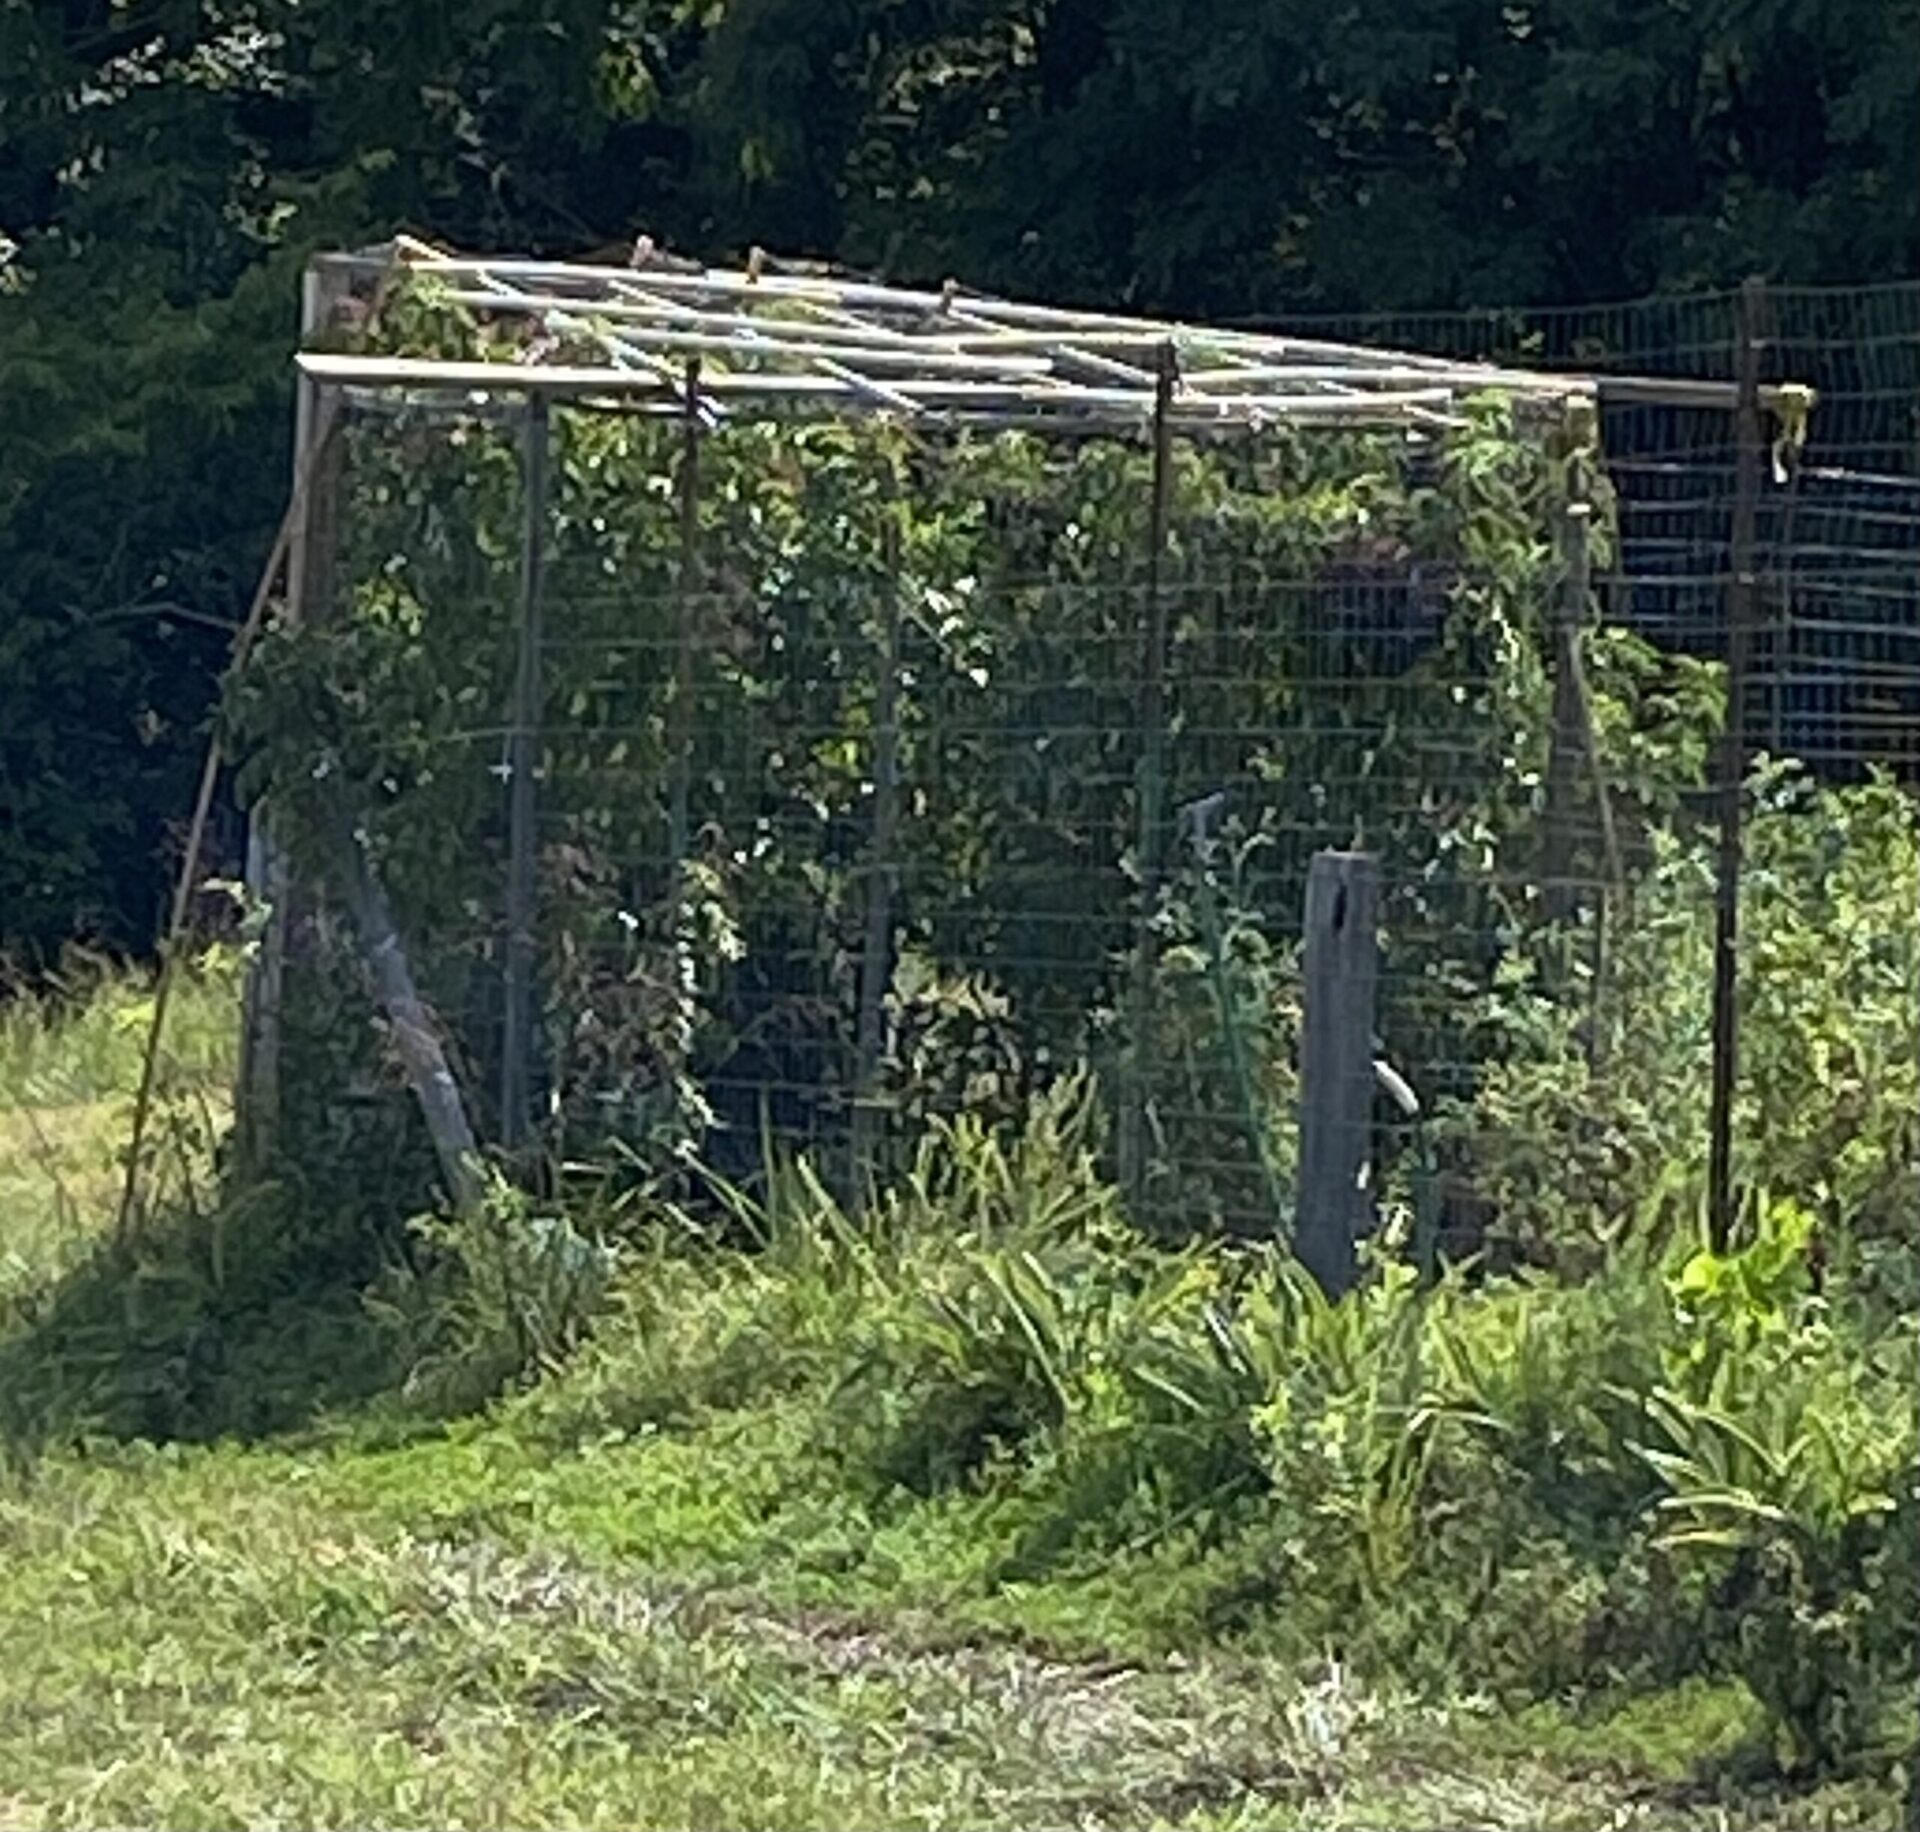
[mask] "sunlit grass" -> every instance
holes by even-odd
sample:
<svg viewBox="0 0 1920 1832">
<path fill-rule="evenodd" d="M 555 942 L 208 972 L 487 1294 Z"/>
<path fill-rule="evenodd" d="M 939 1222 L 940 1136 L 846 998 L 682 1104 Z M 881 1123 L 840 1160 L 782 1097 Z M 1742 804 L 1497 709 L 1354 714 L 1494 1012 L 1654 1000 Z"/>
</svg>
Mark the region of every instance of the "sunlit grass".
<svg viewBox="0 0 1920 1832">
<path fill-rule="evenodd" d="M 110 1230 L 120 1203 L 133 1105 L 155 1005 L 150 979 L 80 962 L 55 992 L 0 1001 L 0 1305 L 48 1284 Z M 173 992 L 144 1157 L 148 1203 L 198 1194 L 208 1186 L 213 1137 L 227 1121 L 238 1028 L 238 965 L 229 951 L 214 949 L 180 972 Z"/>
<path fill-rule="evenodd" d="M 953 1827 L 1080 1825 L 1335 1832 L 1430 1826 L 1580 1832 L 1868 1832 L 1897 1812 L 1885 1768 L 1786 1790 L 1764 1771 L 1762 1711 L 1744 1685 L 1721 1674 L 1595 1682 L 1528 1702 L 1500 1694 L 1470 1657 L 1416 1688 L 1297 1627 L 1312 1616 L 1260 1504 L 1218 1513 L 1209 1531 L 1116 1532 L 1075 1461 L 1098 1432 L 915 1490 L 876 1472 L 890 1380 L 866 1356 L 926 1352 L 924 1297 L 964 1268 L 955 1212 L 991 1239 L 1034 1194 L 1106 1229 L 1107 1196 L 1051 1120 L 1011 1148 L 976 1133 L 931 1158 L 894 1226 L 868 1229 L 802 1177 L 756 1223 L 753 1250 L 691 1249 L 667 1233 L 626 1243 L 623 1275 L 586 1348 L 450 1421 L 399 1384 L 409 1359 L 382 1331 L 380 1256 L 274 1189 L 215 1191 L 208 1159 L 233 1069 L 234 971 L 217 956 L 181 982 L 157 1117 L 153 1229 L 125 1253 L 96 1251 L 111 1226 L 151 990 L 102 977 L 85 999 L 0 1012 L 0 1431 L 22 1424 L 0 1505 L 0 1831 L 98 1825 Z M 992 1308 L 973 1312 L 980 1372 L 1011 1379 Z M 1445 1564 L 1401 1610 L 1418 1635 L 1427 1607 L 1465 1593 Z M 1116 1236 L 1091 1288 L 1142 1275 Z M 985 1217 L 953 1194 L 966 1179 L 1013 1205 Z M 1557 1575 L 1520 1573 L 1522 1605 L 1548 1607 Z"/>
<path fill-rule="evenodd" d="M 484 1428 L 454 1457 L 432 1445 L 380 1455 L 219 1449 L 52 1463 L 0 1500 L 0 1739 L 9 1826 L 551 1825 L 683 1828 L 1156 1826 L 1346 1829 L 1437 1826 L 1685 1832 L 1826 1825 L 1852 1832 L 1883 1823 L 1885 1796 L 1845 1783 L 1779 1803 L 1704 1795 L 1688 1781 L 1688 1749 L 1739 1735 L 1752 1707 L 1737 1689 L 1695 1687 L 1583 1723 L 1547 1707 L 1516 1723 L 1482 1705 L 1436 1706 L 1378 1693 L 1335 1666 L 1299 1670 L 1202 1647 L 1180 1661 L 1071 1658 L 1031 1642 L 950 1633 L 920 1614 L 768 1604 L 751 1585 L 692 1581 L 608 1549 L 607 1521 L 537 1501 L 547 1477 L 585 1493 L 597 1464 L 590 1454 L 552 1467 L 496 1428 Z M 707 1504 L 687 1485 L 647 1480 L 642 1446 L 608 1469 L 606 1507 L 651 1511 L 654 1544 L 698 1536 Z M 524 1518 L 488 1531 L 486 1499 Z M 432 1501 L 452 1474 L 452 1507 Z"/>
<path fill-rule="evenodd" d="M 1335 1667 L 1308 1671 L 1200 1650 L 1178 1663 L 1079 1660 L 1022 1637 L 956 1637 L 890 1611 L 769 1606 L 744 1587 L 703 1588 L 569 1541 L 556 1519 L 523 1551 L 488 1535 L 480 1518 L 415 1515 L 410 1529 L 341 1501 L 357 1462 L 223 1449 L 114 1471 L 49 1464 L 31 1492 L 0 1505 L 0 1630 L 13 1654 L 0 1675 L 0 1750 L 9 1780 L 8 1826 L 496 1825 L 1021 1827 L 1033 1824 L 1290 1828 L 1439 1827 L 1781 1832 L 1810 1823 L 1856 1832 L 1885 1823 L 1885 1795 L 1852 1783 L 1780 1800 L 1698 1788 L 1689 1760 L 1752 1717 L 1737 1687 L 1644 1702 L 1636 1719 L 1659 1716 L 1669 1754 L 1643 1760 L 1638 1726 L 1538 1709 L 1523 1727 L 1490 1710 L 1385 1697 Z M 496 1443 L 493 1482 L 502 1504 L 530 1473 Z"/>
</svg>

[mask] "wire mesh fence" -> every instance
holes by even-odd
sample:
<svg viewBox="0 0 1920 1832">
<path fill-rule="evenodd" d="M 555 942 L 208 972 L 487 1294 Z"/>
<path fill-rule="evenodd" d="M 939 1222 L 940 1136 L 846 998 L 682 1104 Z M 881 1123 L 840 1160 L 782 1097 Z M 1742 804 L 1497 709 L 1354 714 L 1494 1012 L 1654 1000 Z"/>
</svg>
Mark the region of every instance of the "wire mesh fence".
<svg viewBox="0 0 1920 1832">
<path fill-rule="evenodd" d="M 1854 288 L 1764 287 L 1744 316 L 1738 291 L 1606 306 L 1303 319 L 1301 328 L 1438 354 L 1604 372 L 1734 378 L 1743 339 L 1754 340 L 1762 380 L 1809 384 L 1818 394 L 1803 449 L 1772 454 L 1772 486 L 1762 495 L 1756 557 L 1761 580 L 1760 633 L 1746 723 L 1754 745 L 1845 777 L 1882 764 L 1910 781 L 1920 778 L 1920 281 Z M 1606 410 L 1607 469 L 1620 494 L 1620 559 L 1608 584 L 1607 613 L 1629 626 L 1708 655 L 1724 653 L 1736 434 L 1725 413 L 1638 403 Z"/>
<path fill-rule="evenodd" d="M 258 777 L 302 865 L 279 1026 L 284 1135 L 311 1159 L 340 1166 L 427 1162 L 363 987 L 341 886 L 344 830 L 391 895 L 390 948 L 404 953 L 478 1137 L 551 1166 L 691 1192 L 703 1174 L 750 1181 L 773 1147 L 805 1151 L 854 1203 L 901 1168 L 931 1121 L 1011 1119 L 1059 1075 L 1086 1070 L 1104 1092 L 1111 1166 L 1149 1227 L 1272 1234 L 1300 1224 L 1310 1101 L 1303 1077 L 1315 858 L 1364 853 L 1380 876 L 1358 1100 L 1342 1095 L 1372 1219 L 1407 1227 L 1424 1250 L 1517 1240 L 1549 1189 L 1600 1228 L 1644 1195 L 1650 1157 L 1699 1177 L 1708 1156 L 1714 882 L 1711 772 L 1736 555 L 1736 427 L 1725 409 L 1643 404 L 1606 411 L 1602 457 L 1568 447 L 1563 425 L 1491 409 L 1456 430 L 1258 435 L 1223 443 L 871 441 L 845 430 L 704 432 L 668 421 L 355 397 L 340 444 L 325 589 L 250 673 Z M 1804 450 L 1782 431 L 1754 509 L 1760 651 L 1742 712 L 1747 741 L 1842 772 L 1912 761 L 1920 695 L 1915 442 L 1896 401 L 1913 367 L 1920 288 L 1768 297 L 1768 371 L 1824 389 Z M 1341 332 L 1443 353 L 1652 374 L 1734 373 L 1743 305 L 1719 297 L 1606 312 L 1343 323 Z"/>
</svg>

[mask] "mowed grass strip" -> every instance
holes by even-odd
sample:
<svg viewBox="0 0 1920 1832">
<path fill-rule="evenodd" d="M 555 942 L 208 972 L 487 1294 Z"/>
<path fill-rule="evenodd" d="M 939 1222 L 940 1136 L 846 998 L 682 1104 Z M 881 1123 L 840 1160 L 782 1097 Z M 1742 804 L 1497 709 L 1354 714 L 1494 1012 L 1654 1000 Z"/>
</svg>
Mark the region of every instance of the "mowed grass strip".
<svg viewBox="0 0 1920 1832">
<path fill-rule="evenodd" d="M 1718 1828 L 1867 1827 L 1884 1822 L 1885 1799 L 1844 1784 L 1798 1799 L 1715 1797 L 1676 1754 L 1747 1735 L 1752 1713 L 1724 1689 L 1667 1701 L 1667 1727 L 1634 1715 L 1578 1733 L 1548 1711 L 1519 1726 L 1483 1709 L 1443 1713 L 1368 1693 L 1331 1666 L 1309 1674 L 1220 1651 L 1170 1661 L 1074 1660 L 987 1636 L 930 1635 L 924 1617 L 767 1604 L 743 1588 L 672 1580 L 590 1545 L 507 1545 L 422 1514 L 417 1535 L 397 1523 L 397 1461 L 445 1468 L 444 1451 L 429 1444 L 372 1458 L 351 1448 L 309 1457 L 234 1448 L 51 1461 L 0 1501 L 0 1708 L 9 1826 L 272 1826 L 1015 1827 L 1035 1825 L 1246 1827 Z M 385 1471 L 387 1502 L 371 1510 L 342 1501 L 361 1462 Z M 503 1491 L 516 1483 L 514 1457 L 495 1461 Z"/>
</svg>

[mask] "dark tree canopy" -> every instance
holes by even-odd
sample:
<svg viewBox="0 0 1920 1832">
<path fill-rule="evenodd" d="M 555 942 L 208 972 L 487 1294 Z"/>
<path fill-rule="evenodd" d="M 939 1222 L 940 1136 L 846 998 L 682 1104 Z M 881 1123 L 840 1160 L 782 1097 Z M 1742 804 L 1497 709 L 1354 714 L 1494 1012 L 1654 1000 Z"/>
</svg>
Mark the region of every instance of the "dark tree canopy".
<svg viewBox="0 0 1920 1832">
<path fill-rule="evenodd" d="M 1913 0 L 1563 0 L 1495 6 L 1450 0 L 658 0 L 327 0 L 0 0 L 0 950 L 41 956 L 75 934 L 136 948 L 150 940 L 168 824 L 184 806 L 213 681 L 284 493 L 296 275 L 308 250 L 413 229 L 453 243 L 576 253 L 621 245 L 638 229 L 715 257 L 756 242 L 831 254 L 891 273 L 1201 314 L 1587 300 L 1764 275 L 1801 282 L 1919 275 L 1920 13 Z"/>
</svg>

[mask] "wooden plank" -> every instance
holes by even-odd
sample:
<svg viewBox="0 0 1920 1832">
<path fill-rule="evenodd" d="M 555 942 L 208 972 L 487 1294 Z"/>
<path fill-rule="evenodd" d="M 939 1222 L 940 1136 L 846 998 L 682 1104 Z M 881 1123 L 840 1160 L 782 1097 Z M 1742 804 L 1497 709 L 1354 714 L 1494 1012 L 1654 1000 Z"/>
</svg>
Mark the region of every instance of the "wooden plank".
<svg viewBox="0 0 1920 1832">
<path fill-rule="evenodd" d="M 1376 1079 L 1373 1044 L 1377 992 L 1380 874 L 1378 861 L 1369 854 L 1325 851 L 1310 861 L 1304 920 L 1304 1007 L 1301 1049 L 1300 1167 L 1294 1234 L 1295 1254 L 1331 1298 L 1350 1290 L 1357 1276 L 1356 1242 L 1370 1224 L 1373 1197 L 1367 1185 Z"/>
<path fill-rule="evenodd" d="M 418 990 L 388 898 L 352 820 L 343 808 L 332 811 L 328 862 L 357 937 L 404 1074 L 416 1098 L 440 1167 L 446 1190 L 456 1209 L 469 1214 L 478 1208 L 485 1192 L 481 1162 L 460 1089 L 451 1069 L 432 1014 Z"/>
</svg>

